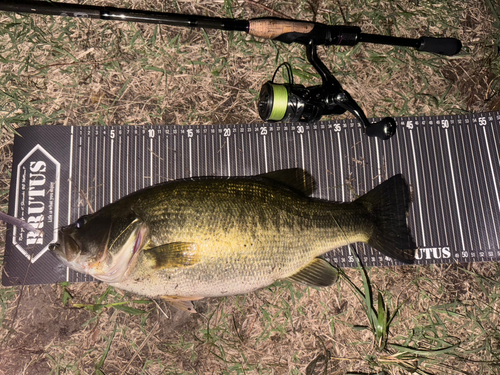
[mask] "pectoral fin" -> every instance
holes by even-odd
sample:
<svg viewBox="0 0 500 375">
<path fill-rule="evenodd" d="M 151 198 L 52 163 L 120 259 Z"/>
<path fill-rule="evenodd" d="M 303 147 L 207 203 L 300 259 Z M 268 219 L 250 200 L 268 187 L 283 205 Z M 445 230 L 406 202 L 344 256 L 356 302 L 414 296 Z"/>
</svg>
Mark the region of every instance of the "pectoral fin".
<svg viewBox="0 0 500 375">
<path fill-rule="evenodd" d="M 191 313 L 196 313 L 196 310 L 194 308 L 192 301 L 201 299 L 204 297 L 190 297 L 168 296 L 161 296 L 161 298 L 176 308 L 180 310 L 185 311 Z"/>
<path fill-rule="evenodd" d="M 290 279 L 289 280 L 309 286 L 323 287 L 332 285 L 337 279 L 338 275 L 334 267 L 325 260 L 320 258 L 315 258 L 313 261 L 301 269 L 295 274 L 287 278 Z"/>
<path fill-rule="evenodd" d="M 147 250 L 147 254 L 153 257 L 155 264 L 154 268 L 159 269 L 185 267 L 191 266 L 195 264 L 200 260 L 197 251 L 197 247 L 195 243 L 179 242 L 174 242 L 152 248 Z"/>
</svg>

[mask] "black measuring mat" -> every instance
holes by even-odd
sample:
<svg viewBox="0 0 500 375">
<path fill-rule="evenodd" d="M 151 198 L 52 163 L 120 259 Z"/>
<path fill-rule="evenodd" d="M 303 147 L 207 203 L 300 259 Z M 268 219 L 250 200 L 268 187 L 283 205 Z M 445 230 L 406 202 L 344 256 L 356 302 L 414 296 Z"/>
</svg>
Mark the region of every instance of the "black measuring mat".
<svg viewBox="0 0 500 375">
<path fill-rule="evenodd" d="M 73 282 L 91 280 L 90 276 L 82 275 L 61 265 L 48 250 L 48 245 L 56 240 L 57 228 L 139 189 L 164 181 L 197 176 L 224 176 L 253 175 L 293 167 L 303 167 L 315 177 L 318 186 L 313 196 L 340 202 L 351 201 L 395 174 L 402 173 L 411 186 L 412 200 L 408 222 L 417 243 L 417 264 L 474 262 L 500 259 L 500 112 L 461 115 L 397 118 L 397 135 L 386 141 L 365 136 L 356 120 L 335 120 L 309 124 L 275 124 L 180 126 L 111 126 L 107 127 L 45 126 L 19 128 L 14 145 L 14 159 L 8 213 L 36 225 L 43 225 L 43 236 L 36 236 L 21 228 L 8 227 L 2 285 L 53 283 L 66 280 Z M 356 245 L 366 266 L 396 265 L 400 263 L 384 256 L 365 245 Z M 356 266 L 355 261 L 346 247 L 325 255 L 328 260 L 342 267 Z"/>
</svg>

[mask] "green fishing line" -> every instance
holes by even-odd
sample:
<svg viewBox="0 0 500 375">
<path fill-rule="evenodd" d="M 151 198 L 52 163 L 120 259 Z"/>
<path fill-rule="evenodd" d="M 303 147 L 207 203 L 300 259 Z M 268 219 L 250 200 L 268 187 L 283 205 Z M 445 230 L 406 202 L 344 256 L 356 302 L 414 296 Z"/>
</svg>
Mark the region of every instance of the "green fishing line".
<svg viewBox="0 0 500 375">
<path fill-rule="evenodd" d="M 273 91 L 273 104 L 271 114 L 269 117 L 269 120 L 276 121 L 282 120 L 285 116 L 288 104 L 288 91 L 286 87 L 282 85 L 271 84 Z"/>
</svg>

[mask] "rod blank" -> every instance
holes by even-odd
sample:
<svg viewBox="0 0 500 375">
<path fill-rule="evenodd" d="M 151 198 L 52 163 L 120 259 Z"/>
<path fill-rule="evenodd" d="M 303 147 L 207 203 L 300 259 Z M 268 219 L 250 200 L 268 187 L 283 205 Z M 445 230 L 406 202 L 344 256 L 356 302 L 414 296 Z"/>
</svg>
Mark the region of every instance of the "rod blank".
<svg viewBox="0 0 500 375">
<path fill-rule="evenodd" d="M 236 19 L 136 10 L 110 7 L 106 7 L 31 0 L 2 0 L 0 4 L 0 10 L 13 12 L 98 19 L 106 20 L 136 22 L 158 24 L 181 27 L 217 29 L 221 30 L 246 32 L 253 36 L 280 41 L 286 43 L 298 43 L 306 45 L 310 43 L 317 45 L 344 45 L 353 46 L 360 42 L 391 45 L 415 48 L 420 51 L 425 51 L 449 56 L 457 54 L 462 46 L 459 40 L 452 38 L 442 38 L 422 37 L 418 39 L 403 38 L 361 33 L 360 27 L 329 25 L 311 22 L 273 18 L 264 18 L 249 20 L 240 20 Z"/>
</svg>

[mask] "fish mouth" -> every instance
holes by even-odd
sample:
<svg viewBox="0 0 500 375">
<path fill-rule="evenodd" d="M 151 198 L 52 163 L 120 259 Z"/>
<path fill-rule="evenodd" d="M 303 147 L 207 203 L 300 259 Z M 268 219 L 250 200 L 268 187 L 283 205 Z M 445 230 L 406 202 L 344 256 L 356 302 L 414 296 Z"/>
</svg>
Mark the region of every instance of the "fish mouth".
<svg viewBox="0 0 500 375">
<path fill-rule="evenodd" d="M 50 244 L 49 249 L 62 263 L 68 267 L 73 269 L 81 273 L 88 273 L 88 267 L 86 267 L 85 263 L 80 261 L 81 255 L 81 248 L 79 243 L 69 234 L 65 234 L 61 231 L 59 231 L 59 236 L 60 242 Z"/>
<path fill-rule="evenodd" d="M 80 247 L 76 240 L 68 234 L 63 232 L 62 230 L 59 230 L 58 237 L 60 242 L 49 244 L 49 251 L 53 252 L 57 257 L 63 260 L 68 262 L 72 262 L 79 255 L 80 251 Z"/>
</svg>

